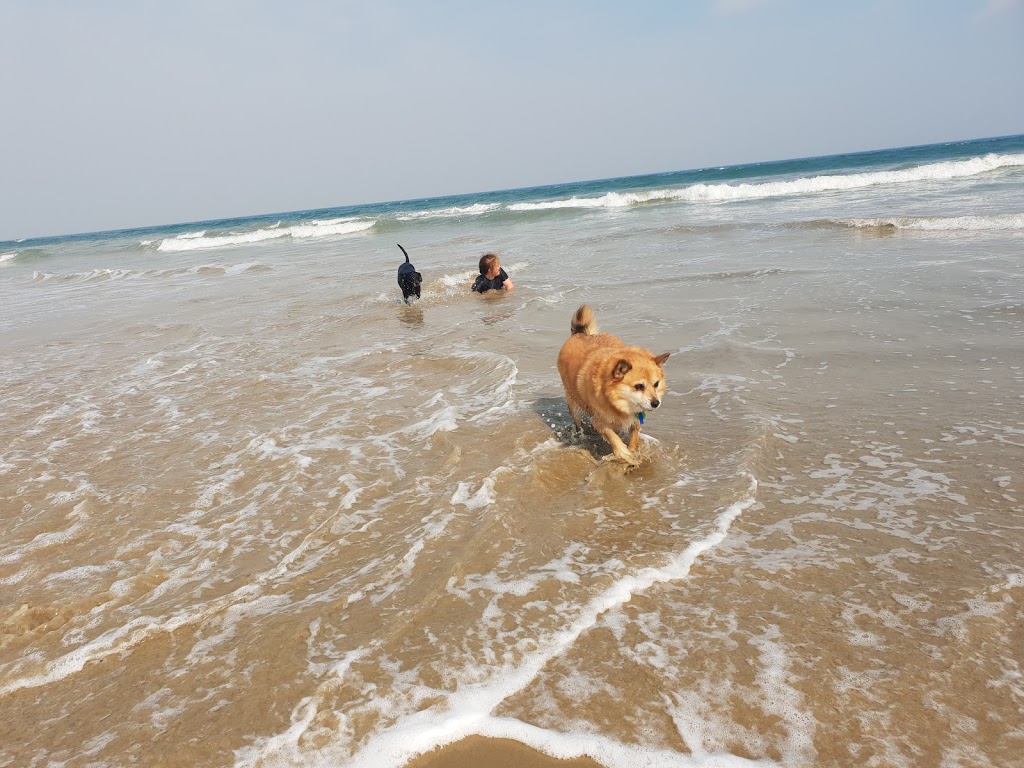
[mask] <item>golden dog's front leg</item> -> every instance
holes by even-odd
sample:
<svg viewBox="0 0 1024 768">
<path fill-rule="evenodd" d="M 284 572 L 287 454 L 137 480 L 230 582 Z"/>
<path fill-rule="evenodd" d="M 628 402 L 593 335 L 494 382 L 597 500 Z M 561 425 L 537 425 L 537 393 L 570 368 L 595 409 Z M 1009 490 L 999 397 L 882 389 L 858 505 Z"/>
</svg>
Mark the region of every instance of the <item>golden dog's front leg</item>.
<svg viewBox="0 0 1024 768">
<path fill-rule="evenodd" d="M 582 430 L 582 418 L 583 410 L 576 401 L 567 396 L 566 399 L 567 406 L 575 428 L 578 432 Z"/>
<path fill-rule="evenodd" d="M 630 428 L 629 435 L 629 441 L 628 446 L 629 450 L 635 454 L 638 451 L 640 439 L 640 425 L 638 421 L 634 421 Z"/>
<path fill-rule="evenodd" d="M 633 467 L 639 466 L 639 460 L 635 453 L 628 448 L 616 431 L 610 428 L 601 430 L 602 435 L 611 447 L 615 457 Z"/>
</svg>

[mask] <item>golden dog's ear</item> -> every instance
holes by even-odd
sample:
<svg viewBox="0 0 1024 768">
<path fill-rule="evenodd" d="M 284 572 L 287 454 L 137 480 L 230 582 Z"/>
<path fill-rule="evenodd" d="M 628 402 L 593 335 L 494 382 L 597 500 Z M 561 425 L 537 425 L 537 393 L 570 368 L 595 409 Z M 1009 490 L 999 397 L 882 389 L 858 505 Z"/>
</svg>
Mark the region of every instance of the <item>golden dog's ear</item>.
<svg viewBox="0 0 1024 768">
<path fill-rule="evenodd" d="M 654 360 L 660 367 L 666 362 L 670 355 L 669 351 L 662 354 L 654 358 Z"/>
<path fill-rule="evenodd" d="M 625 359 L 620 359 L 616 364 L 612 372 L 612 378 L 617 381 L 622 380 L 626 374 L 632 369 L 632 365 Z"/>
</svg>

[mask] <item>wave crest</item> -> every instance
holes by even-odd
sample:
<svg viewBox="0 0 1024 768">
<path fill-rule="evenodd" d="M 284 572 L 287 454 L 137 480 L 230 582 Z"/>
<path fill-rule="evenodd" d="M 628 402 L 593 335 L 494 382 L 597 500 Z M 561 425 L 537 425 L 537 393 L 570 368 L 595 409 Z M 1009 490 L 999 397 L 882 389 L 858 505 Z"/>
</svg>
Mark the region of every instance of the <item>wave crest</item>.
<svg viewBox="0 0 1024 768">
<path fill-rule="evenodd" d="M 244 232 L 207 236 L 206 231 L 185 233 L 172 238 L 163 238 L 156 250 L 163 252 L 176 252 L 202 250 L 258 243 L 266 241 L 289 237 L 293 239 L 310 239 L 333 236 L 341 236 L 365 231 L 373 228 L 377 224 L 377 219 L 343 219 L 337 220 L 314 221 L 285 227 L 275 226 Z"/>
<path fill-rule="evenodd" d="M 990 154 L 968 159 L 941 162 L 889 171 L 877 171 L 849 174 L 808 176 L 782 181 L 735 184 L 696 184 L 679 188 L 666 188 L 634 193 L 611 192 L 599 197 L 571 197 L 566 199 L 512 204 L 507 207 L 514 211 L 534 211 L 570 208 L 620 208 L 662 202 L 712 203 L 750 200 L 851 190 L 869 187 L 966 178 L 998 170 L 1024 167 L 1024 154 L 1001 155 Z"/>
<path fill-rule="evenodd" d="M 888 230 L 903 230 L 945 232 L 966 231 L 970 232 L 1003 231 L 1024 231 L 1024 214 L 1005 214 L 1003 215 L 979 216 L 972 215 L 951 217 L 935 216 L 892 217 L 841 219 L 829 220 L 825 223 L 853 229 Z"/>
<path fill-rule="evenodd" d="M 185 268 L 154 269 L 141 271 L 122 268 L 99 268 L 87 271 L 64 273 L 33 271 L 32 281 L 36 283 L 91 283 L 115 280 L 124 280 L 177 277 L 188 275 L 211 276 L 235 276 L 250 272 L 261 272 L 273 270 L 270 266 L 257 262 L 247 262 L 238 264 L 206 264 Z"/>
<path fill-rule="evenodd" d="M 499 209 L 500 205 L 496 203 L 485 204 L 481 202 L 467 206 L 455 206 L 437 209 L 416 212 L 402 215 L 396 218 L 400 221 L 411 221 L 425 219 L 481 215 Z"/>
</svg>

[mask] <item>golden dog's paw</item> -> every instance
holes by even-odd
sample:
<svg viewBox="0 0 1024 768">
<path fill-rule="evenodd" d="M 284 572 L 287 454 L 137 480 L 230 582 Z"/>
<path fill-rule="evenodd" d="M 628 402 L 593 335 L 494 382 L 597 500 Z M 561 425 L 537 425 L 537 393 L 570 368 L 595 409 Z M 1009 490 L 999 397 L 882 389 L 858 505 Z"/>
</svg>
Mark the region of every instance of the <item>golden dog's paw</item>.
<svg viewBox="0 0 1024 768">
<path fill-rule="evenodd" d="M 606 461 L 612 461 L 621 463 L 624 465 L 627 472 L 640 466 L 641 462 L 639 453 L 625 452 L 620 454 L 611 453 L 602 458 Z"/>
</svg>

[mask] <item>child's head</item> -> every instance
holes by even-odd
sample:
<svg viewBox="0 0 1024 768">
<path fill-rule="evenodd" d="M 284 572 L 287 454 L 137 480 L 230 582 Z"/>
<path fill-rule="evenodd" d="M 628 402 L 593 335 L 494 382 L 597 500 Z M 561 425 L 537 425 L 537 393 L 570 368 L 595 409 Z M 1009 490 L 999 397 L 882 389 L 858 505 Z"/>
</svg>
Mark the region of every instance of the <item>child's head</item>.
<svg viewBox="0 0 1024 768">
<path fill-rule="evenodd" d="M 480 258 L 479 265 L 480 274 L 486 277 L 491 278 L 495 277 L 500 270 L 500 262 L 498 256 L 493 253 L 486 253 Z"/>
</svg>

